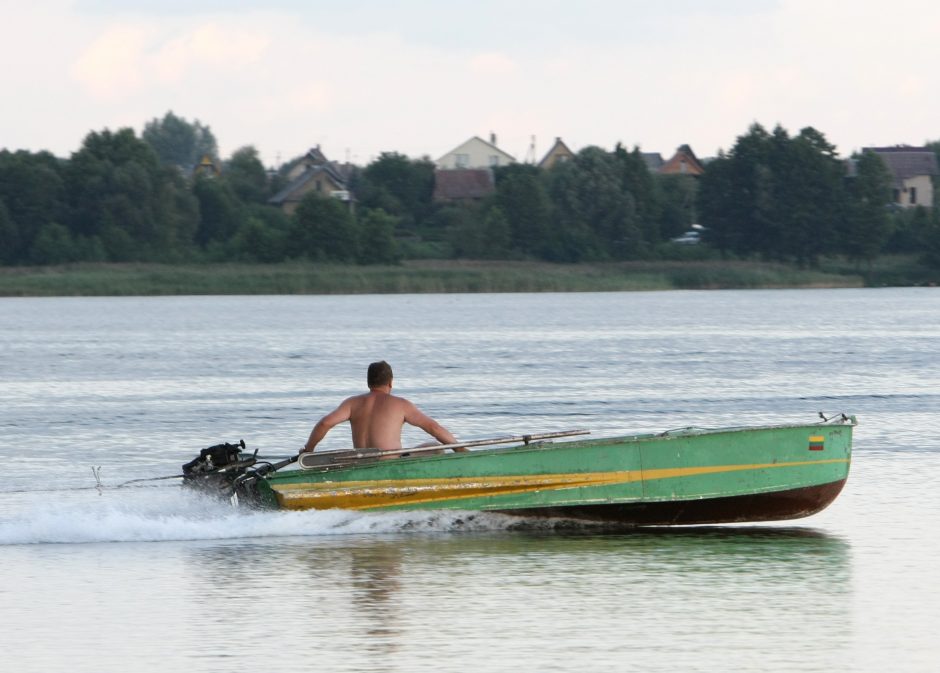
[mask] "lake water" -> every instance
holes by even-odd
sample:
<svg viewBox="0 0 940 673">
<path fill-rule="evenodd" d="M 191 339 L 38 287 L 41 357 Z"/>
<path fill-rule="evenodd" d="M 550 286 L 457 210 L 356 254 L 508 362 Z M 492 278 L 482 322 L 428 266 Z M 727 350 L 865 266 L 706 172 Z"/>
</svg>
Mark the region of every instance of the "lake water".
<svg viewBox="0 0 940 673">
<path fill-rule="evenodd" d="M 937 671 L 940 606 L 940 289 L 909 289 L 409 296 L 0 299 L 0 456 L 6 471 L 0 489 L 0 648 L 4 671 L 474 671 Z M 92 467 L 108 487 L 133 479 L 172 475 L 205 445 L 241 439 L 267 456 L 295 454 L 317 418 L 344 397 L 363 390 L 366 363 L 384 357 L 395 367 L 397 389 L 464 439 L 586 427 L 598 436 L 676 428 L 809 421 L 820 411 L 858 415 L 853 467 L 846 489 L 830 508 L 808 520 L 759 526 L 612 532 L 464 512 L 368 514 L 339 511 L 244 513 L 179 492 L 173 479 L 98 493 Z M 348 429 L 333 430 L 323 448 L 346 448 Z M 423 441 L 420 431 L 408 430 L 406 443 Z"/>
</svg>

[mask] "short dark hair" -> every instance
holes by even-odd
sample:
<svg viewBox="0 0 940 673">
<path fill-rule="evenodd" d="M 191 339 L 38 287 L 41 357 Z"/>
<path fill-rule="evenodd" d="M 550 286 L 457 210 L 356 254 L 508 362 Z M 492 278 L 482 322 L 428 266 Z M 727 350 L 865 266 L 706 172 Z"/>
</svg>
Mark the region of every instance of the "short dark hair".
<svg viewBox="0 0 940 673">
<path fill-rule="evenodd" d="M 367 375 L 367 384 L 370 389 L 390 384 L 393 378 L 392 368 L 385 360 L 374 362 L 369 365 Z"/>
</svg>

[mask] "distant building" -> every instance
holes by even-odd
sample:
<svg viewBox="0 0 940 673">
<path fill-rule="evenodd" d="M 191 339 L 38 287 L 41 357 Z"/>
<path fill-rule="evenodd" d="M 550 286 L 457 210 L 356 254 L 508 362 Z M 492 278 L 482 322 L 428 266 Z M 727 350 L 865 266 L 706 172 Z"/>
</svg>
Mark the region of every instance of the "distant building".
<svg viewBox="0 0 940 673">
<path fill-rule="evenodd" d="M 354 204 L 354 198 L 348 186 L 348 178 L 346 168 L 328 160 L 318 145 L 288 169 L 286 176 L 289 182 L 287 186 L 268 200 L 269 204 L 279 207 L 288 215 L 293 214 L 302 199 L 311 192 L 315 192 L 325 197 L 332 197 L 347 203 L 351 210 Z"/>
<path fill-rule="evenodd" d="M 642 152 L 641 156 L 649 171 L 657 174 L 664 164 L 665 163 L 660 153 L 652 153 Z"/>
<path fill-rule="evenodd" d="M 439 169 L 435 171 L 435 182 L 433 196 L 433 201 L 441 203 L 471 203 L 487 197 L 495 192 L 495 185 L 492 170 L 488 168 L 478 168 L 476 169 Z"/>
<path fill-rule="evenodd" d="M 675 154 L 661 165 L 657 172 L 661 174 L 672 175 L 687 175 L 698 176 L 704 174 L 704 168 L 702 164 L 695 155 L 689 145 L 683 144 L 677 149 Z"/>
<path fill-rule="evenodd" d="M 514 157 L 496 146 L 496 134 L 491 134 L 489 143 L 475 135 L 435 161 L 436 167 L 441 170 L 493 168 L 510 164 L 516 161 Z"/>
<path fill-rule="evenodd" d="M 903 208 L 922 206 L 928 208 L 933 208 L 933 178 L 940 174 L 936 155 L 931 149 L 923 147 L 895 146 L 893 147 L 873 147 L 863 148 L 863 151 L 872 151 L 883 160 L 893 179 L 893 202 Z"/>
<path fill-rule="evenodd" d="M 561 139 L 560 137 L 556 137 L 555 142 L 543 158 L 537 165 L 540 169 L 549 169 L 559 163 L 570 161 L 575 155 Z"/>
</svg>

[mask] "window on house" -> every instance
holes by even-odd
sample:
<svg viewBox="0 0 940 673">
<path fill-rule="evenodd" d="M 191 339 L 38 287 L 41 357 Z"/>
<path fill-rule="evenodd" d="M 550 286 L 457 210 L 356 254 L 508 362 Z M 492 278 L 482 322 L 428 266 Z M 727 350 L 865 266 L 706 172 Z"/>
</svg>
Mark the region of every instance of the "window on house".
<svg viewBox="0 0 940 673">
<path fill-rule="evenodd" d="M 489 164 L 491 167 L 495 167 L 499 166 L 499 162 L 500 158 L 498 155 L 490 155 L 489 158 Z"/>
<path fill-rule="evenodd" d="M 470 162 L 468 154 L 456 154 L 455 159 L 455 166 L 458 168 L 464 168 L 468 167 Z"/>
<path fill-rule="evenodd" d="M 917 187 L 909 187 L 909 202 L 913 205 L 917 203 Z"/>
<path fill-rule="evenodd" d="M 894 190 L 893 188 L 893 200 L 896 204 L 901 202 L 901 194 L 900 190 L 895 188 Z"/>
<path fill-rule="evenodd" d="M 315 187 L 317 192 L 322 192 L 322 183 L 320 180 L 316 180 L 318 181 L 315 181 Z"/>
</svg>

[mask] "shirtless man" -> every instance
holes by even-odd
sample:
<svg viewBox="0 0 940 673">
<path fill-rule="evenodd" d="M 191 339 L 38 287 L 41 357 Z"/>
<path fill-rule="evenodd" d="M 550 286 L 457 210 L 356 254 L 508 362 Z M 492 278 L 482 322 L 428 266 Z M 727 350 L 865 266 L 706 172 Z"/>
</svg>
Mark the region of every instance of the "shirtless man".
<svg viewBox="0 0 940 673">
<path fill-rule="evenodd" d="M 404 422 L 419 427 L 443 444 L 454 444 L 458 441 L 447 429 L 421 411 L 410 401 L 391 394 L 393 374 L 390 365 L 384 361 L 369 364 L 367 376 L 369 392 L 346 399 L 337 408 L 320 419 L 314 427 L 304 447 L 303 452 L 312 452 L 329 431 L 338 424 L 346 421 L 350 422 L 354 448 L 401 449 L 401 432 Z M 464 447 L 457 447 L 454 451 L 469 451 Z"/>
</svg>

